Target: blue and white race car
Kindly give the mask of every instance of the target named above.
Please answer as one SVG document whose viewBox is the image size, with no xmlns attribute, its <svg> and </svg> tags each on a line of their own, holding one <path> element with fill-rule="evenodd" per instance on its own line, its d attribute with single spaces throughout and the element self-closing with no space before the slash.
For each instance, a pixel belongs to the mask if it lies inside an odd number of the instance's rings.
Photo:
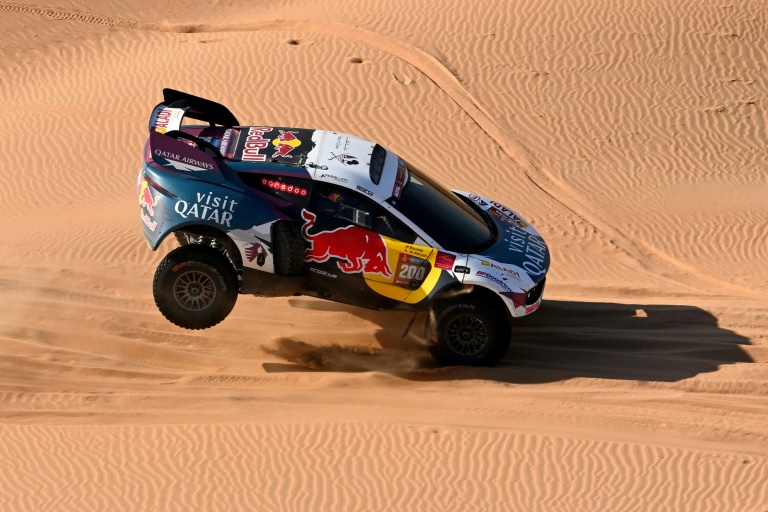
<svg viewBox="0 0 768 512">
<path fill-rule="evenodd" d="M 447 189 L 397 155 L 372 141 L 330 131 L 268 126 L 241 126 L 231 112 L 220 104 L 179 91 L 164 89 L 164 100 L 152 111 L 137 187 L 143 231 L 149 247 L 154 251 L 171 233 L 182 245 L 163 258 L 156 271 L 153 284 L 155 302 L 163 315 L 174 324 L 191 329 L 208 328 L 222 321 L 232 311 L 239 293 L 263 296 L 307 295 L 373 309 L 427 311 L 426 336 L 430 352 L 441 365 L 493 366 L 503 358 L 511 339 L 510 319 L 533 313 L 540 305 L 551 258 L 546 244 L 534 228 L 517 212 L 491 199 Z"/>
</svg>

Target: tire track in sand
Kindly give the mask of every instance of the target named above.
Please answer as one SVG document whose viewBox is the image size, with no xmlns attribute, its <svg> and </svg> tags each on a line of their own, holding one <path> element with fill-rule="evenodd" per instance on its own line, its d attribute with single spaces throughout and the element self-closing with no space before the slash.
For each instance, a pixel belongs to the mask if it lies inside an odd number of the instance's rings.
<svg viewBox="0 0 768 512">
<path fill-rule="evenodd" d="M 635 262 L 641 271 L 650 275 L 663 277 L 669 282 L 681 285 L 694 291 L 711 293 L 710 286 L 702 287 L 702 281 L 710 285 L 716 285 L 718 290 L 726 290 L 758 299 L 768 299 L 768 294 L 714 277 L 648 243 L 631 238 L 593 211 L 579 198 L 579 194 L 563 180 L 541 166 L 521 143 L 506 133 L 483 107 L 460 83 L 447 67 L 431 54 L 392 37 L 374 33 L 343 23 L 331 21 L 271 20 L 227 26 L 200 24 L 169 25 L 141 23 L 136 21 L 78 9 L 13 2 L 0 2 L 0 10 L 40 15 L 60 19 L 68 19 L 128 29 L 177 33 L 208 32 L 300 31 L 344 37 L 388 53 L 411 65 L 442 91 L 462 110 L 470 117 L 484 134 L 495 142 L 502 151 L 515 161 L 533 186 L 584 222 L 590 224 L 605 235 L 614 248 Z"/>
<path fill-rule="evenodd" d="M 95 12 L 71 8 L 67 8 L 45 5 L 20 3 L 16 2 L 0 2 L 0 11 L 7 11 L 51 17 L 51 18 L 60 19 L 72 20 L 124 28 L 135 29 L 147 29 L 151 27 L 135 21 L 112 16 L 101 15 Z"/>
</svg>

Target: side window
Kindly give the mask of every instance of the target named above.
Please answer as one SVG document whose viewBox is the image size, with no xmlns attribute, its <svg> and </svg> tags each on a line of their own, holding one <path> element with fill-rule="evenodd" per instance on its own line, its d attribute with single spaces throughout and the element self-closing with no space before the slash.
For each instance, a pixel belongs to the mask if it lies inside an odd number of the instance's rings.
<svg viewBox="0 0 768 512">
<path fill-rule="evenodd" d="M 283 176 L 278 176 L 250 173 L 238 173 L 239 177 L 247 186 L 280 198 L 303 207 L 306 207 L 309 203 L 311 187 L 311 180 L 299 178 Z"/>
<path fill-rule="evenodd" d="M 415 233 L 380 205 L 354 191 L 328 184 L 321 183 L 316 185 L 317 189 L 317 197 L 316 208 L 318 214 L 331 216 L 371 230 L 385 236 L 408 243 L 413 243 L 417 237 Z"/>
</svg>

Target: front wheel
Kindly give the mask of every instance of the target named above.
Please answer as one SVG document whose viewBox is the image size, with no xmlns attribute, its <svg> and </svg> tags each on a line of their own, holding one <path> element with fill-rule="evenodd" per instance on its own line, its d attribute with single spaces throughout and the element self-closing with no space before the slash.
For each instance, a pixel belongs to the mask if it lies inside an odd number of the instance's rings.
<svg viewBox="0 0 768 512">
<path fill-rule="evenodd" d="M 453 301 L 437 304 L 430 309 L 426 324 L 426 337 L 430 353 L 441 366 L 494 366 L 502 359 L 509 347 L 511 334 L 508 319 L 505 312 L 493 307 L 485 301 L 469 296 L 464 296 Z"/>
<path fill-rule="evenodd" d="M 194 244 L 180 247 L 172 251 L 162 260 L 155 273 L 153 284 L 153 291 L 155 302 L 159 310 L 170 322 L 187 329 L 203 329 L 211 327 L 225 319 L 234 307 L 238 293 L 238 284 L 237 273 L 228 259 L 214 248 Z"/>
</svg>

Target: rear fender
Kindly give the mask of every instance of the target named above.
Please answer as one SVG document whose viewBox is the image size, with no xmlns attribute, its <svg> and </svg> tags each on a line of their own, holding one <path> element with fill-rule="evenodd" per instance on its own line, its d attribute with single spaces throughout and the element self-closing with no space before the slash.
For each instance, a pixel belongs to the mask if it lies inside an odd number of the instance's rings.
<svg viewBox="0 0 768 512">
<path fill-rule="evenodd" d="M 210 226 L 195 224 L 191 224 L 177 229 L 172 232 L 181 245 L 198 244 L 209 246 L 224 252 L 238 271 L 241 271 L 243 264 L 242 256 L 237 245 L 231 237 L 226 233 Z"/>
</svg>

